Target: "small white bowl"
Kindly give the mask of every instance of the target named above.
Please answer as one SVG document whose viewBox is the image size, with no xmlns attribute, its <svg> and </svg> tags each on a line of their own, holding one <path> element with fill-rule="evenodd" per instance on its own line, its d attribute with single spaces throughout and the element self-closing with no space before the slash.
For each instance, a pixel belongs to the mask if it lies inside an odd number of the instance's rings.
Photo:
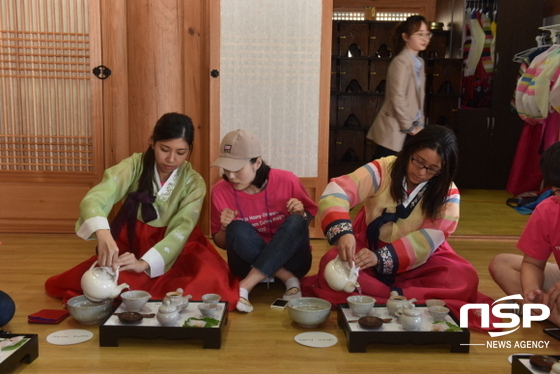
<svg viewBox="0 0 560 374">
<path fill-rule="evenodd" d="M 218 305 L 216 304 L 211 304 L 201 303 L 203 304 L 199 304 L 198 307 L 201 313 L 204 317 L 213 317 L 215 313 L 218 308 Z"/>
<path fill-rule="evenodd" d="M 204 294 L 202 297 L 203 302 L 207 304 L 218 304 L 221 298 L 222 297 L 218 294 L 212 293 L 208 294 Z"/>
<path fill-rule="evenodd" d="M 349 307 L 354 315 L 358 317 L 362 317 L 367 316 L 369 312 L 373 309 L 376 301 L 373 297 L 362 295 L 355 295 L 347 297 L 347 300 Z"/>
<path fill-rule="evenodd" d="M 429 310 L 435 322 L 436 321 L 444 321 L 450 311 L 449 308 L 442 306 L 437 305 L 429 307 Z"/>
<path fill-rule="evenodd" d="M 101 322 L 112 312 L 113 306 L 113 299 L 107 299 L 100 302 L 95 302 L 82 295 L 69 299 L 66 304 L 68 310 L 73 319 L 74 319 L 81 324 L 88 325 L 97 324 Z"/>
<path fill-rule="evenodd" d="M 428 308 L 434 306 L 445 306 L 445 302 L 443 300 L 435 299 L 429 299 L 427 300 L 426 301 L 426 305 Z"/>
<path fill-rule="evenodd" d="M 317 327 L 326 321 L 330 314 L 332 304 L 326 300 L 318 298 L 308 297 L 304 297 L 290 300 L 287 305 L 290 318 L 298 325 L 305 328 L 313 328 Z"/>
<path fill-rule="evenodd" d="M 129 312 L 140 312 L 141 310 L 151 297 L 150 293 L 146 291 L 138 290 L 132 290 L 123 293 L 120 295 L 123 303 Z"/>
</svg>

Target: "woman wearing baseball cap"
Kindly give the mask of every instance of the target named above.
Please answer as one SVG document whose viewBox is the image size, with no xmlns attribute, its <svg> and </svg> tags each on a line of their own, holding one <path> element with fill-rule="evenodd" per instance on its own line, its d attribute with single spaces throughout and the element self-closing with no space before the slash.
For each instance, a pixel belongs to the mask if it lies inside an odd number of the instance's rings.
<svg viewBox="0 0 560 374">
<path fill-rule="evenodd" d="M 243 130 L 235 130 L 227 134 L 221 141 L 219 156 L 212 166 L 221 167 L 223 180 L 216 183 L 211 192 L 211 230 L 214 241 L 219 247 L 227 250 L 229 267 L 232 273 L 242 278 L 240 282 L 240 295 L 236 307 L 241 312 L 250 312 L 254 309 L 247 296 L 256 284 L 270 277 L 276 277 L 286 285 L 286 291 L 282 297 L 287 300 L 301 297 L 299 278 L 303 277 L 310 269 L 312 260 L 308 224 L 317 213 L 317 207 L 295 174 L 288 171 L 270 168 L 261 157 L 261 143 L 254 134 Z"/>
</svg>

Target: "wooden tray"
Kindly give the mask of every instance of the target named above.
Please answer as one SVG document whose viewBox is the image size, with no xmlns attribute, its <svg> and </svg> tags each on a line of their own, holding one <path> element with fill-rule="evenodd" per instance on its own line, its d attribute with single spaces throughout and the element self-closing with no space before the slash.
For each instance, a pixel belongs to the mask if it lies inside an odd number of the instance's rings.
<svg viewBox="0 0 560 374">
<path fill-rule="evenodd" d="M 38 334 L 8 334 L 0 332 L 0 338 L 10 338 L 20 336 L 30 339 L 28 341 L 16 350 L 10 352 L 9 356 L 5 357 L 6 352 L 0 352 L 0 373 L 9 373 L 15 371 L 22 361 L 29 364 L 38 357 Z"/>
<path fill-rule="evenodd" d="M 434 344 L 451 344 L 451 352 L 469 353 L 470 333 L 468 329 L 461 329 L 461 331 L 447 332 L 431 331 L 433 320 L 428 311 L 426 306 L 417 306 L 416 308 L 422 311 L 422 316 L 424 320 L 423 324 L 420 330 L 416 331 L 405 331 L 394 316 L 392 322 L 383 324 L 382 328 L 375 330 L 370 330 L 362 328 L 357 322 L 349 322 L 357 319 L 350 310 L 347 304 L 339 304 L 337 310 L 338 314 L 337 316 L 338 326 L 344 330 L 347 340 L 347 344 L 349 352 L 366 352 L 366 346 L 371 343 L 392 344 L 404 344 L 408 343 L 421 345 Z M 370 314 L 382 318 L 386 318 L 393 317 L 388 314 L 386 307 L 382 305 L 378 306 L 376 305 Z M 447 321 L 459 326 L 459 323 L 455 317 L 449 314 Z"/>
<path fill-rule="evenodd" d="M 547 372 L 535 369 L 530 365 L 529 360 L 532 355 L 513 355 L 512 359 L 511 374 L 542 374 Z M 554 355 L 546 355 L 556 359 L 560 361 L 560 356 Z"/>
<path fill-rule="evenodd" d="M 100 346 L 105 347 L 117 347 L 119 338 L 165 339 L 174 340 L 196 339 L 203 341 L 203 348 L 219 349 L 221 346 L 223 327 L 227 324 L 228 308 L 228 302 L 219 302 L 221 309 L 215 313 L 217 314 L 213 317 L 221 322 L 218 326 L 205 328 L 195 327 L 183 327 L 184 322 L 190 317 L 203 318 L 197 306 L 203 301 L 190 301 L 188 307 L 180 313 L 181 317 L 178 321 L 175 326 L 161 326 L 156 317 L 150 318 L 144 318 L 139 324 L 125 324 L 121 322 L 116 315 L 112 314 L 100 325 L 99 330 L 100 335 L 99 342 Z M 162 301 L 149 301 L 141 312 L 144 313 L 156 313 Z M 122 303 L 113 313 L 125 312 L 127 310 Z"/>
</svg>

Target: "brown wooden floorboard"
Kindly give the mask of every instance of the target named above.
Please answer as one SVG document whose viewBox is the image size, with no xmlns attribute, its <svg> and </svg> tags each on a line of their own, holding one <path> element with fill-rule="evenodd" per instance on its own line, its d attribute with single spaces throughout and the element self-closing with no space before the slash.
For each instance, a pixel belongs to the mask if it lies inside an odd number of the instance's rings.
<svg viewBox="0 0 560 374">
<path fill-rule="evenodd" d="M 21 364 L 15 373 L 104 373 L 179 373 L 183 372 L 210 373 L 337 373 L 511 373 L 511 367 L 507 360 L 508 356 L 515 353 L 560 354 L 560 343 L 541 332 L 549 323 L 534 322 L 531 329 L 522 329 L 500 338 L 491 338 L 487 333 L 471 332 L 471 342 L 484 345 L 470 347 L 470 354 L 450 353 L 448 346 L 396 345 L 370 345 L 366 353 L 348 353 L 344 332 L 336 326 L 336 313 L 332 312 L 327 322 L 317 330 L 333 333 L 339 340 L 335 346 L 323 349 L 304 347 L 294 342 L 294 336 L 307 330 L 294 325 L 289 319 L 287 311 L 270 310 L 269 304 L 284 291 L 281 285 L 273 283 L 269 289 L 262 284 L 250 294 L 256 310 L 250 314 L 230 313 L 221 349 L 203 349 L 199 341 L 179 341 L 123 339 L 118 347 L 99 347 L 98 326 L 82 326 L 69 317 L 58 325 L 27 324 L 27 315 L 42 309 L 62 307 L 60 301 L 45 295 L 43 284 L 47 277 L 65 270 L 90 256 L 94 249 L 94 242 L 85 242 L 73 235 L 42 235 L 0 234 L 0 289 L 11 295 L 16 301 L 18 311 L 13 319 L 4 329 L 15 333 L 39 334 L 39 357 L 31 365 Z M 454 249 L 474 265 L 480 276 L 480 291 L 494 298 L 505 296 L 488 275 L 487 265 L 495 254 L 503 252 L 517 253 L 516 240 L 527 218 L 518 214 L 505 205 L 506 192 L 501 191 L 463 191 L 462 218 L 457 232 L 449 240 Z M 94 338 L 88 342 L 67 346 L 55 346 L 46 342 L 47 334 L 64 329 L 86 329 L 94 332 Z M 330 247 L 324 239 L 313 240 L 314 258 L 311 274 L 316 273 L 319 259 Z M 547 349 L 514 348 L 514 344 L 524 341 L 551 341 Z M 511 341 L 511 348 L 490 348 L 485 344 L 492 341 Z"/>
</svg>

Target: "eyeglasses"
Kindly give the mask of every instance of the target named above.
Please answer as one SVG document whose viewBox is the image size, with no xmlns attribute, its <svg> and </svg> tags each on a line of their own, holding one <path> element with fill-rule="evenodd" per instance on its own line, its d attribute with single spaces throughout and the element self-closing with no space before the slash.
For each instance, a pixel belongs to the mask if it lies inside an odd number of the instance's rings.
<svg viewBox="0 0 560 374">
<path fill-rule="evenodd" d="M 429 32 L 426 33 L 418 32 L 411 35 L 418 37 L 419 38 L 425 39 L 429 39 L 428 40 L 432 38 L 433 34 Z"/>
<path fill-rule="evenodd" d="M 411 163 L 416 167 L 420 169 L 426 169 L 426 172 L 430 175 L 434 176 L 440 174 L 441 171 L 425 166 L 425 164 L 420 161 L 413 156 L 411 158 Z"/>
</svg>

